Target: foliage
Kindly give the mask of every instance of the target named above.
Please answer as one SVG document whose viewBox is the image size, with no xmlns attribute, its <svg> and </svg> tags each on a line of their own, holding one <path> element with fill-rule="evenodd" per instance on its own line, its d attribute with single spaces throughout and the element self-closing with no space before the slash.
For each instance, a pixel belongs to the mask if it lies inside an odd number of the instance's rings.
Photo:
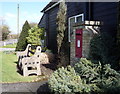
<svg viewBox="0 0 120 94">
<path fill-rule="evenodd" d="M 60 1 L 59 10 L 57 14 L 57 26 L 58 24 L 57 31 L 58 31 L 57 34 L 57 42 L 58 52 L 59 54 L 60 50 L 63 40 L 64 36 L 64 32 L 66 28 L 65 24 L 66 26 L 66 12 L 67 8 L 64 0 L 61 2 Z"/>
<path fill-rule="evenodd" d="M 79 63 L 75 64 L 74 68 L 75 68 L 76 73 L 80 76 L 82 80 L 86 82 L 86 84 L 91 85 L 91 91 L 89 92 L 99 92 L 100 90 L 99 86 L 98 88 L 98 83 L 102 82 L 101 81 L 100 79 L 101 75 L 100 77 L 101 71 L 100 72 L 101 66 L 100 62 L 99 65 L 95 64 L 94 65 L 91 61 L 84 58 L 82 58 Z"/>
<path fill-rule="evenodd" d="M 52 92 L 57 93 L 73 92 L 88 92 L 90 91 L 90 87 L 85 84 L 86 83 L 82 81 L 79 75 L 76 74 L 74 68 L 71 67 L 71 66 L 67 66 L 69 67 L 63 68 L 64 67 L 60 68 L 53 73 L 50 78 L 48 82 L 49 84 L 49 86 Z"/>
<path fill-rule="evenodd" d="M 52 92 L 59 93 L 64 93 L 68 92 L 77 93 L 75 92 L 82 94 L 115 94 L 119 94 L 120 82 L 120 73 L 111 68 L 109 64 L 101 65 L 100 61 L 99 64 L 95 64 L 85 58 L 81 58 L 80 62 L 75 64 L 75 66 L 73 67 L 69 66 L 65 68 L 60 68 L 53 73 L 50 78 L 48 82 L 49 84 L 49 86 Z"/>
<path fill-rule="evenodd" d="M 112 67 L 108 64 L 106 64 L 105 66 L 104 64 L 102 71 L 101 72 L 102 74 L 101 78 L 102 76 L 101 83 L 99 85 L 100 89 L 101 87 L 101 92 L 105 94 L 120 94 L 120 73 L 119 73 L 113 69 L 110 68 Z"/>
<path fill-rule="evenodd" d="M 16 48 L 16 51 L 21 51 L 25 50 L 28 43 L 26 37 L 28 37 L 28 31 L 30 28 L 28 21 L 26 21 L 23 26 L 22 29 L 21 33 L 20 34 Z"/>
<path fill-rule="evenodd" d="M 96 79 L 100 78 L 99 73 L 100 75 L 99 71 L 100 72 L 99 70 L 101 69 L 101 67 L 100 63 L 98 67 L 97 64 L 95 64 L 91 63 L 91 61 L 84 58 L 82 58 L 79 63 L 75 64 L 75 66 L 74 67 L 76 72 L 80 75 L 82 79 L 86 80 L 87 83 L 92 83 L 93 79 L 95 80 Z"/>
<path fill-rule="evenodd" d="M 58 24 L 57 31 L 58 31 L 57 34 L 57 54 L 58 52 L 57 59 L 58 67 L 65 66 L 67 66 L 69 63 L 69 45 L 68 41 L 67 36 L 68 35 L 66 31 L 65 33 L 66 29 L 66 21 L 67 7 L 65 3 L 65 0 L 62 1 L 61 3 L 60 1 L 59 10 L 57 14 L 57 26 Z M 67 62 L 64 62 L 65 61 Z"/>
<path fill-rule="evenodd" d="M 52 53 L 52 51 L 48 49 L 47 48 L 45 52 L 48 53 Z"/>
<path fill-rule="evenodd" d="M 2 25 L 4 26 L 0 27 L 1 28 L 2 36 L 2 41 L 6 40 L 7 39 L 9 34 L 11 31 L 10 31 L 8 26 L 6 25 Z"/>
<path fill-rule="evenodd" d="M 102 34 L 95 35 L 91 41 L 90 46 L 90 51 L 89 55 L 90 59 L 94 62 L 99 62 L 99 61 L 104 64 L 111 64 L 112 67 L 116 69 L 117 69 L 118 65 L 118 53 L 119 55 L 116 43 L 115 38 L 113 38 L 110 34 L 106 33 L 100 33 Z"/>
<path fill-rule="evenodd" d="M 85 81 L 87 85 L 88 84 L 95 84 L 93 85 L 97 87 L 96 88 L 92 88 L 91 91 L 99 93 L 112 94 L 117 94 L 119 93 L 120 81 L 120 73 L 119 73 L 113 69 L 111 67 L 109 64 L 101 65 L 101 63 L 97 64 L 95 64 L 88 60 L 84 58 L 82 58 L 79 63 L 78 63 L 74 66 L 76 73 L 80 75 L 81 79 Z M 113 88 L 112 89 L 112 90 L 109 89 Z"/>
<path fill-rule="evenodd" d="M 34 45 L 43 45 L 41 43 L 41 39 L 44 39 L 44 30 L 43 29 L 38 27 L 39 26 L 36 26 L 32 28 L 28 31 L 28 37 L 26 38 L 28 43 Z"/>
</svg>

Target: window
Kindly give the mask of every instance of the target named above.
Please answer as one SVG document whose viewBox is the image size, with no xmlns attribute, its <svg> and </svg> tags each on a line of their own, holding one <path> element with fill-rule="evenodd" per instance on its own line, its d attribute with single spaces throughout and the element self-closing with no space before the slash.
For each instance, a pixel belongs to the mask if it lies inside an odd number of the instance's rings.
<svg viewBox="0 0 120 94">
<path fill-rule="evenodd" d="M 71 26 L 75 23 L 84 21 L 84 15 L 82 14 L 74 16 L 73 16 L 68 19 L 69 26 L 68 29 L 69 29 L 68 32 L 68 36 L 69 40 L 68 38 L 69 42 L 71 42 L 71 39 L 70 38 L 73 33 L 73 26 Z"/>
</svg>

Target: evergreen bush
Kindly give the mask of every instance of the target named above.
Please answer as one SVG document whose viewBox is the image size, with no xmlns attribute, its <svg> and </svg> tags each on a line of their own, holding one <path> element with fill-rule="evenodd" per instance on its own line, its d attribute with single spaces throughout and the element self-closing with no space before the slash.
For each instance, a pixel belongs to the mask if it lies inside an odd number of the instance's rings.
<svg viewBox="0 0 120 94">
<path fill-rule="evenodd" d="M 66 17 L 67 7 L 65 3 L 65 0 L 62 1 L 61 3 L 60 1 L 59 10 L 57 14 L 57 23 L 56 24 L 58 25 L 57 30 L 57 46 L 58 50 L 57 48 L 58 51 L 58 55 L 60 52 L 60 48 L 61 48 L 64 36 L 64 33 L 66 29 Z"/>
<path fill-rule="evenodd" d="M 111 68 L 110 64 L 105 64 L 102 69 L 101 71 L 100 69 L 101 73 L 101 83 L 99 85 L 100 89 L 101 87 L 101 92 L 99 93 L 110 94 L 120 94 L 120 73 Z"/>
<path fill-rule="evenodd" d="M 56 67 L 67 66 L 69 63 L 69 44 L 67 36 L 68 36 L 68 32 L 66 32 L 66 20 L 67 10 L 67 6 L 65 2 L 65 0 L 62 0 L 59 5 L 59 9 L 57 15 L 57 19 L 56 19 L 57 21 L 56 25 L 57 23 L 57 52 L 58 56 L 57 54 L 57 60 L 58 66 Z M 65 61 L 67 62 L 64 62 Z"/>
<path fill-rule="evenodd" d="M 105 64 L 109 64 L 113 67 L 111 68 L 118 69 L 118 57 L 119 59 L 118 54 L 119 54 L 118 51 L 115 38 L 114 38 L 108 33 L 103 32 L 105 33 L 101 33 L 99 34 L 94 36 L 92 40 L 91 39 L 90 48 L 89 59 L 93 60 L 91 61 L 95 63 L 96 63 L 100 61 L 101 63 Z"/>
<path fill-rule="evenodd" d="M 28 37 L 26 38 L 28 43 L 34 45 L 42 45 L 41 40 L 42 39 L 44 39 L 44 30 L 43 29 L 38 27 L 39 26 L 35 26 L 29 30 L 28 33 Z"/>
<path fill-rule="evenodd" d="M 52 92 L 57 93 L 66 93 L 70 92 L 73 93 L 77 93 L 75 92 L 82 94 L 119 94 L 120 84 L 120 73 L 111 68 L 110 64 L 101 65 L 101 63 L 95 64 L 85 58 L 81 58 L 80 62 L 75 64 L 75 66 L 73 67 L 69 66 L 65 68 L 60 68 L 53 73 L 50 78 L 48 82 L 50 88 Z"/>
<path fill-rule="evenodd" d="M 85 84 L 95 84 L 93 85 L 97 88 L 92 88 L 91 91 L 97 93 L 112 94 L 116 94 L 120 93 L 119 91 L 120 83 L 120 73 L 111 68 L 110 64 L 108 64 L 102 65 L 100 62 L 97 64 L 92 63 L 91 61 L 86 59 L 87 58 L 81 58 L 80 62 L 76 64 L 75 64 L 74 68 L 76 72 L 81 78 L 83 80 L 87 83 Z"/>
<path fill-rule="evenodd" d="M 73 93 L 78 92 L 82 93 L 83 92 L 89 92 L 90 90 L 90 86 L 88 85 L 83 81 L 82 80 L 79 75 L 76 74 L 74 68 L 71 67 L 71 66 L 67 66 L 69 67 L 63 68 L 64 67 L 60 68 L 53 73 L 50 78 L 48 82 L 50 88 L 52 92 L 57 93 L 69 93 L 69 92 Z"/>
<path fill-rule="evenodd" d="M 28 37 L 28 31 L 30 28 L 28 21 L 26 21 L 23 26 L 22 29 L 22 30 L 19 37 L 18 42 L 16 46 L 16 51 L 24 51 L 26 48 L 28 43 L 26 37 Z"/>
</svg>

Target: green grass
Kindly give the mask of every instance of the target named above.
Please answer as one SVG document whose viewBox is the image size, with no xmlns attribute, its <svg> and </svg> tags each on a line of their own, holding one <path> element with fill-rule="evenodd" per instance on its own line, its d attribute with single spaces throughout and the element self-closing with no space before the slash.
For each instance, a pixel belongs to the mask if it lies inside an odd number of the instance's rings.
<svg viewBox="0 0 120 94">
<path fill-rule="evenodd" d="M 11 54 L 7 54 L 3 52 L 0 52 L 0 58 L 2 61 L 0 64 L 2 64 L 2 81 L 0 82 L 28 82 L 33 81 L 41 77 L 44 77 L 42 76 L 39 77 L 35 75 L 33 76 L 31 76 L 25 77 L 19 74 L 17 71 L 16 65 L 18 64 L 16 64 L 17 60 L 16 55 L 12 53 Z M 1 71 L 1 67 L 0 69 Z"/>
<path fill-rule="evenodd" d="M 4 46 L 0 47 L 3 48 L 16 48 L 16 42 L 15 44 L 11 44 Z"/>
</svg>

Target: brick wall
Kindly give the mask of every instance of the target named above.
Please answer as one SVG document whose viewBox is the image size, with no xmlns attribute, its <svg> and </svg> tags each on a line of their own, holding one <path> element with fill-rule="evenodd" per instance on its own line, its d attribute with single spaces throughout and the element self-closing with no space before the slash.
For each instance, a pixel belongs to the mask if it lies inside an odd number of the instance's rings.
<svg viewBox="0 0 120 94">
<path fill-rule="evenodd" d="M 70 61 L 71 65 L 74 65 L 77 61 L 78 63 L 80 58 L 75 57 L 75 39 L 76 41 L 75 34 L 75 30 L 78 29 L 83 28 L 82 42 L 82 57 L 83 57 L 87 58 L 89 54 L 89 50 L 90 40 L 91 40 L 93 35 L 92 32 L 87 31 L 89 30 L 84 29 L 84 27 L 81 26 L 75 27 L 73 34 L 71 36 L 70 51 Z"/>
<path fill-rule="evenodd" d="M 79 63 L 80 58 L 75 57 L 75 42 L 76 38 L 75 35 L 76 29 L 82 29 L 83 30 L 82 39 L 82 57 L 87 58 L 88 58 L 89 54 L 90 46 L 90 42 L 93 37 L 95 33 L 91 30 L 87 30 L 89 29 L 84 25 L 78 25 L 77 27 L 77 24 L 74 28 L 73 33 L 71 36 L 70 49 L 70 64 L 73 65 L 77 63 L 78 61 Z M 90 26 L 94 25 L 92 26 L 97 25 L 99 25 L 95 27 L 100 27 L 98 26 L 102 23 L 97 24 L 99 23 L 95 23 Z M 92 21 L 92 23 L 94 22 L 96 21 Z"/>
</svg>

